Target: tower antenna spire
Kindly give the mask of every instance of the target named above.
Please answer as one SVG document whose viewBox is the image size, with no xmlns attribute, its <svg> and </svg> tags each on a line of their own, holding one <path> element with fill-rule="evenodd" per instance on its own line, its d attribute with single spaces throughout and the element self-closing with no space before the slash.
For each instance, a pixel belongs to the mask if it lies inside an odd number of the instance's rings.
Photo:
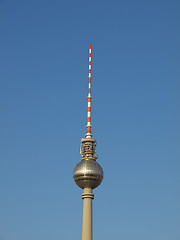
<svg viewBox="0 0 180 240">
<path fill-rule="evenodd" d="M 86 137 L 87 139 L 91 139 L 92 135 L 91 130 L 91 45 L 90 43 L 89 50 L 89 77 L 88 75 L 89 81 L 88 95 L 87 99 L 88 97 L 88 104 L 87 119 L 87 130 Z"/>
</svg>

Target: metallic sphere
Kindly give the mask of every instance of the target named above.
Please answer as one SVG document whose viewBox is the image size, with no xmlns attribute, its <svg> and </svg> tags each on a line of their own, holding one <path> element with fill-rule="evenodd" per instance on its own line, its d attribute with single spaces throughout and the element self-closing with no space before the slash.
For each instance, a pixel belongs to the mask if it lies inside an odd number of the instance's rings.
<svg viewBox="0 0 180 240">
<path fill-rule="evenodd" d="M 103 177 L 103 171 L 101 166 L 94 160 L 90 160 L 83 160 L 77 164 L 77 165 L 74 170 L 73 175 L 74 180 L 77 185 L 81 188 L 83 189 L 86 188 L 91 188 L 93 189 L 97 187 L 101 184 Z"/>
</svg>

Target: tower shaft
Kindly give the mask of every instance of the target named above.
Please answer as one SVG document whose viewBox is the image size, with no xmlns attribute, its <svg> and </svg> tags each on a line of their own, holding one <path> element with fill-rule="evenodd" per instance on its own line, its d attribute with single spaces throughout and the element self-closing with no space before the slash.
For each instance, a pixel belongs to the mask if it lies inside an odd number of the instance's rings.
<svg viewBox="0 0 180 240">
<path fill-rule="evenodd" d="M 92 201 L 94 198 L 94 194 L 92 192 L 92 188 L 84 188 L 84 193 L 82 194 L 83 204 L 83 214 L 82 231 L 82 240 L 92 240 Z"/>
</svg>

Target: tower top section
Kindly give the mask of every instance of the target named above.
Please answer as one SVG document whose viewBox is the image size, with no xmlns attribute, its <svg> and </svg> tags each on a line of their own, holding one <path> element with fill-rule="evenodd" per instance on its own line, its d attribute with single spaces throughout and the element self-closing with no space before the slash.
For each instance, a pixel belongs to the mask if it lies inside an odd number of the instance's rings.
<svg viewBox="0 0 180 240">
<path fill-rule="evenodd" d="M 96 140 L 92 139 L 91 126 L 91 45 L 90 43 L 89 52 L 89 79 L 88 100 L 87 122 L 87 129 L 86 138 L 81 139 L 81 148 L 80 152 L 82 156 L 80 161 L 76 166 L 73 173 L 73 177 L 76 184 L 81 188 L 91 188 L 93 189 L 97 187 L 101 184 L 103 177 L 103 170 L 99 163 L 95 160 L 99 157 L 95 154 Z"/>
<path fill-rule="evenodd" d="M 88 95 L 88 104 L 87 119 L 87 130 L 86 137 L 87 139 L 91 139 L 92 138 L 91 127 L 91 45 L 90 43 L 89 50 L 89 77 L 88 75 L 89 80 Z"/>
</svg>

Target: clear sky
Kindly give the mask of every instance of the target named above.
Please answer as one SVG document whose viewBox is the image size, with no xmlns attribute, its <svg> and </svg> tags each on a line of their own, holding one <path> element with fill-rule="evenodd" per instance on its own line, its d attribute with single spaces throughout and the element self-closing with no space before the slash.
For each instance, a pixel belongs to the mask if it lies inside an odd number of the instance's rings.
<svg viewBox="0 0 180 240">
<path fill-rule="evenodd" d="M 89 1 L 33 0 L 29 1 L 19 0 L 0 0 L 0 99 L 1 105 L 0 130 L 0 240 L 81 240 L 82 206 L 81 189 L 76 186 L 72 177 L 74 167 L 80 160 L 79 146 L 81 138 L 85 136 L 88 83 L 88 46 L 92 42 L 92 128 L 93 136 L 97 141 L 98 161 L 104 169 L 104 179 L 100 187 L 94 191 L 93 209 L 94 239 L 149 240 L 180 240 L 180 124 L 180 80 L 180 0 L 118 1 Z"/>
</svg>

